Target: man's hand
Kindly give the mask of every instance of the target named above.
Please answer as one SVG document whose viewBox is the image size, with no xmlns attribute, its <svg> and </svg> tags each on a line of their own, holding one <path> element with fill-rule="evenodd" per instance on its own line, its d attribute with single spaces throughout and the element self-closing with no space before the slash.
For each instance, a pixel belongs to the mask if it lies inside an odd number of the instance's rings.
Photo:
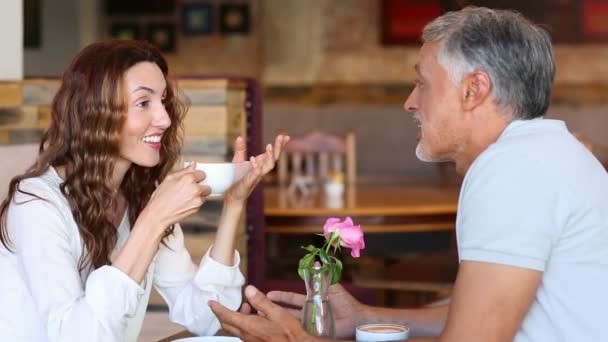
<svg viewBox="0 0 608 342">
<path fill-rule="evenodd" d="M 260 313 L 259 315 L 249 315 L 239 312 L 233 312 L 215 301 L 209 301 L 209 306 L 222 324 L 223 329 L 234 335 L 239 337 L 245 341 L 258 341 L 262 342 L 271 341 L 283 342 L 292 341 L 310 342 L 315 341 L 315 338 L 307 334 L 303 329 L 299 320 L 289 314 L 286 310 L 275 304 L 254 287 L 250 285 L 245 288 L 245 295 L 250 305 Z"/>
<path fill-rule="evenodd" d="M 352 296 L 340 284 L 334 284 L 329 289 L 329 299 L 335 322 L 336 338 L 350 338 L 354 337 L 355 329 L 359 322 L 366 307 L 359 302 Z M 304 295 L 289 292 L 275 291 L 268 292 L 268 298 L 274 302 L 292 307 L 286 310 L 300 320 L 302 313 L 301 310 L 305 301 Z M 243 312 L 248 308 L 244 305 Z"/>
</svg>

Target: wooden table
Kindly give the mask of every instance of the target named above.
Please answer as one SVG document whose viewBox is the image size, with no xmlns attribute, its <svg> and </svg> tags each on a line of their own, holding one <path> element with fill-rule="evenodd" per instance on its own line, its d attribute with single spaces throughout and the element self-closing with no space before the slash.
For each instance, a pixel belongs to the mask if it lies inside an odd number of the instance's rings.
<svg viewBox="0 0 608 342">
<path fill-rule="evenodd" d="M 194 337 L 197 335 L 195 335 L 190 332 L 186 330 L 184 330 L 169 336 L 158 341 L 156 342 L 171 342 L 177 339 L 181 339 L 190 337 Z M 217 336 L 234 336 L 229 334 L 228 334 L 225 330 L 220 330 L 214 335 Z"/>
<path fill-rule="evenodd" d="M 366 234 L 453 231 L 455 224 L 459 187 L 430 184 L 387 184 L 383 185 L 356 185 L 347 187 L 341 199 L 336 200 L 329 197 L 321 190 L 308 197 L 290 195 L 285 187 L 268 187 L 264 188 L 264 212 L 266 225 L 264 230 L 250 232 L 249 258 L 249 282 L 263 289 L 270 289 L 284 286 L 266 278 L 266 245 L 265 235 L 269 233 L 290 234 L 311 234 L 320 233 L 324 222 L 329 217 L 352 217 L 356 223 L 362 225 Z"/>
<path fill-rule="evenodd" d="M 196 336 L 194 335 L 188 331 L 184 330 L 175 334 L 162 339 L 157 342 L 169 342 L 173 341 L 177 339 L 192 337 Z"/>
<path fill-rule="evenodd" d="M 264 192 L 264 213 L 267 223 L 266 232 L 291 234 L 318 233 L 321 227 L 301 224 L 305 222 L 324 220 L 332 216 L 343 217 L 347 216 L 359 218 L 369 223 L 364 226 L 365 233 L 412 232 L 450 230 L 454 227 L 453 219 L 456 213 L 459 188 L 455 187 L 445 187 L 434 185 L 357 185 L 346 187 L 345 192 L 341 199 L 336 200 L 328 196 L 321 190 L 310 196 L 290 196 L 286 188 L 266 188 Z M 298 224 L 286 226 L 280 223 L 287 221 Z"/>
</svg>

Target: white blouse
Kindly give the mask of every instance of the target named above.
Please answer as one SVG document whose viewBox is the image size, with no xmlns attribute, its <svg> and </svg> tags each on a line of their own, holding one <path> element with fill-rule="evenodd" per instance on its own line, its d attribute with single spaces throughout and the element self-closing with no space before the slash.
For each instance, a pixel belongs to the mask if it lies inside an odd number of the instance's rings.
<svg viewBox="0 0 608 342">
<path fill-rule="evenodd" d="M 31 196 L 17 192 L 8 212 L 7 223 L 14 254 L 9 252 L 0 243 L 0 341 L 137 341 L 153 284 L 169 306 L 171 320 L 200 335 L 211 335 L 219 329 L 220 324 L 206 303 L 212 299 L 235 311 L 242 301 L 241 293 L 244 278 L 239 269 L 240 256 L 235 251 L 235 265 L 229 267 L 212 260 L 208 251 L 197 268 L 184 245 L 184 237 L 181 229 L 177 224 L 173 235 L 166 239 L 166 246 L 161 244 L 141 285 L 113 266 L 79 272 L 78 267 L 83 251 L 83 243 L 66 198 L 60 192 L 61 177 L 51 167 L 44 175 L 21 182 L 20 188 L 47 200 L 32 200 Z M 112 254 L 112 260 L 127 240 L 131 228 L 126 213 L 119 226 L 117 245 Z"/>
</svg>

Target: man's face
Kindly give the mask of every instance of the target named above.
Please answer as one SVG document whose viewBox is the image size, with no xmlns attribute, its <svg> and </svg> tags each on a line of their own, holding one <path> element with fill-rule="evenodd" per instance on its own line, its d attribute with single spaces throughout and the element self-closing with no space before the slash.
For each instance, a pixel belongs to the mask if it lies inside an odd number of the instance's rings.
<svg viewBox="0 0 608 342">
<path fill-rule="evenodd" d="M 416 86 L 404 104 L 404 110 L 413 113 L 414 118 L 420 129 L 418 137 L 419 141 L 416 150 L 417 157 L 423 161 L 435 161 L 454 160 L 454 154 L 458 152 L 460 138 L 464 133 L 461 113 L 460 96 L 460 90 L 451 81 L 447 72 L 438 60 L 438 55 L 441 44 L 437 43 L 425 43 L 421 48 L 416 66 Z"/>
</svg>

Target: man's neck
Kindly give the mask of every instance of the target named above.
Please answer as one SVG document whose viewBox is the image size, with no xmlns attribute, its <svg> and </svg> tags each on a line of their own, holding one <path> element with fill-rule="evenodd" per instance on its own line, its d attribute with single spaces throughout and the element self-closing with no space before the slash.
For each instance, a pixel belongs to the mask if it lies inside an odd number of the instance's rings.
<svg viewBox="0 0 608 342">
<path fill-rule="evenodd" d="M 459 174 L 464 176 L 470 167 L 483 151 L 484 151 L 491 145 L 496 142 L 510 123 L 505 117 L 497 113 L 494 113 L 486 116 L 487 120 L 477 120 L 472 128 L 467 140 L 463 145 L 462 150 L 458 158 L 455 158 L 456 170 Z"/>
</svg>

